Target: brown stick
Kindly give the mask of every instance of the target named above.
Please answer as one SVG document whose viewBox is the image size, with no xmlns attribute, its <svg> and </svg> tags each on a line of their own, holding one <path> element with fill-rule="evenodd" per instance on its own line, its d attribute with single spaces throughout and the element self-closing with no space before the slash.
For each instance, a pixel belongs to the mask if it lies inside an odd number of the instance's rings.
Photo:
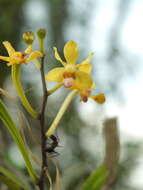
<svg viewBox="0 0 143 190">
<path fill-rule="evenodd" d="M 44 55 L 41 59 L 41 66 L 40 73 L 41 71 L 41 76 L 43 91 L 43 99 L 42 106 L 38 119 L 40 121 L 41 133 L 41 145 L 42 157 L 42 161 L 41 172 L 39 180 L 37 184 L 38 185 L 40 190 L 44 190 L 45 173 L 45 169 L 47 166 L 46 150 L 46 144 L 45 127 L 45 110 L 47 102 L 48 96 L 48 94 L 46 84 L 44 70 Z"/>
<path fill-rule="evenodd" d="M 117 174 L 117 169 L 119 160 L 120 152 L 120 144 L 119 133 L 118 129 L 117 118 L 111 118 L 113 119 L 109 119 L 104 122 L 104 126 L 103 130 L 105 141 L 105 155 L 104 164 L 108 167 L 109 175 L 105 184 L 102 190 L 112 190 L 112 185 L 116 182 Z"/>
</svg>

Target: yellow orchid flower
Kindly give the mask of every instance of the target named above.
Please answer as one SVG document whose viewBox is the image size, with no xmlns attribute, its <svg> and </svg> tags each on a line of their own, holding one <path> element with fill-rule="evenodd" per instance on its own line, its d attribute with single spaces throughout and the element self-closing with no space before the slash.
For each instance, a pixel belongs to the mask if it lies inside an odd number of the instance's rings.
<svg viewBox="0 0 143 190">
<path fill-rule="evenodd" d="M 11 66 L 12 75 L 12 79 L 15 86 L 18 94 L 23 105 L 30 114 L 35 118 L 36 118 L 38 114 L 37 113 L 31 106 L 26 96 L 25 95 L 24 91 L 21 84 L 20 77 L 20 69 L 21 63 L 28 63 L 32 61 L 34 62 L 38 57 L 42 57 L 44 55 L 39 51 L 32 51 L 32 43 L 28 45 L 27 49 L 23 52 L 19 52 L 15 50 L 12 46 L 10 42 L 6 41 L 4 41 L 3 44 L 6 49 L 8 53 L 9 57 L 1 56 L 0 55 L 0 60 L 6 61 L 8 66 Z"/>
<path fill-rule="evenodd" d="M 55 57 L 57 60 L 61 62 L 61 63 L 64 67 L 55 68 L 48 72 L 47 76 L 46 74 L 46 79 L 47 81 L 62 82 L 65 87 L 66 88 L 71 89 L 75 89 L 75 86 L 79 88 L 89 88 L 96 85 L 93 85 L 93 81 L 90 75 L 89 75 L 92 69 L 92 65 L 90 64 L 89 64 L 93 56 L 93 53 L 90 54 L 84 61 L 79 64 L 75 64 L 77 60 L 79 54 L 78 51 L 78 47 L 76 43 L 72 41 L 69 41 L 65 44 L 64 49 L 64 54 L 66 61 L 66 62 L 62 60 L 58 52 L 56 47 L 54 47 Z"/>
<path fill-rule="evenodd" d="M 65 87 L 66 88 L 71 90 L 74 89 L 78 91 L 76 92 L 80 95 L 81 99 L 79 100 L 86 102 L 87 102 L 88 98 L 92 98 L 94 100 L 98 103 L 101 104 L 105 102 L 105 98 L 104 94 L 92 95 L 91 94 L 91 90 L 96 88 L 91 76 L 90 75 L 92 68 L 92 64 L 91 66 L 90 62 L 93 56 L 93 53 L 92 53 L 83 61 L 79 64 L 75 64 L 78 58 L 79 53 L 78 52 L 78 47 L 76 43 L 72 41 L 69 41 L 65 44 L 64 49 L 64 57 L 65 55 L 66 62 L 62 60 L 57 50 L 58 49 L 54 47 L 55 54 L 55 58 L 59 61 L 61 62 L 64 67 L 56 68 L 48 72 L 48 73 L 46 76 L 46 80 L 51 81 L 62 83 Z"/>
<path fill-rule="evenodd" d="M 33 60 L 34 60 L 39 57 L 41 57 L 44 55 L 39 51 L 32 51 L 32 45 L 29 45 L 27 49 L 22 53 L 22 52 L 15 51 L 15 50 L 12 46 L 10 42 L 6 41 L 4 41 L 3 44 L 6 49 L 8 53 L 9 57 L 1 56 L 0 55 L 0 60 L 2 60 L 8 62 L 7 66 L 8 64 L 8 66 L 18 64 L 24 63 L 28 63 L 32 61 Z M 28 54 L 28 58 L 27 56 Z"/>
</svg>

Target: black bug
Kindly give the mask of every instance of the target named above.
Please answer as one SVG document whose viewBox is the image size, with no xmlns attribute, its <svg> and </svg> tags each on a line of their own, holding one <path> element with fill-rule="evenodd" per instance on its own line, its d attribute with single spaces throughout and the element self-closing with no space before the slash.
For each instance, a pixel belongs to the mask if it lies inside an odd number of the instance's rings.
<svg viewBox="0 0 143 190">
<path fill-rule="evenodd" d="M 49 138 L 53 141 L 52 142 L 48 144 L 47 148 L 44 150 L 49 153 L 54 153 L 56 155 L 60 154 L 59 153 L 55 151 L 55 148 L 59 146 L 58 144 L 59 142 L 56 136 L 55 135 L 51 135 Z"/>
</svg>

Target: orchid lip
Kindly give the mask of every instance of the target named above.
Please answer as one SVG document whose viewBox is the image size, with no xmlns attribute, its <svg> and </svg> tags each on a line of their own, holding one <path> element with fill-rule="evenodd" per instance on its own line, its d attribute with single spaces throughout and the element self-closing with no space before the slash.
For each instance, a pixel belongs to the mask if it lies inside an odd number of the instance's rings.
<svg viewBox="0 0 143 190">
<path fill-rule="evenodd" d="M 65 78 L 63 82 L 65 88 L 69 88 L 73 86 L 73 78 Z"/>
</svg>

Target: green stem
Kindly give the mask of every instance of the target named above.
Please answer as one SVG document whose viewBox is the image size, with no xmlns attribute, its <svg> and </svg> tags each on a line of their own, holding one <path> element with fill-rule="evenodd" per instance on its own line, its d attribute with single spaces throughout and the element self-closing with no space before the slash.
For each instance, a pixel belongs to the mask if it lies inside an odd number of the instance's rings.
<svg viewBox="0 0 143 190">
<path fill-rule="evenodd" d="M 53 89 L 48 90 L 48 96 L 52 94 L 57 90 L 63 85 L 63 83 L 59 83 L 52 88 Z"/>
<path fill-rule="evenodd" d="M 42 53 L 44 53 L 44 39 L 39 38 L 39 48 Z"/>
<path fill-rule="evenodd" d="M 28 112 L 32 117 L 36 118 L 38 114 L 37 113 L 31 106 L 26 96 L 25 95 L 24 91 L 21 84 L 20 77 L 20 65 L 12 65 L 12 79 L 16 89 L 19 97 L 23 105 Z"/>
<path fill-rule="evenodd" d="M 46 133 L 46 136 L 51 136 L 54 132 L 58 125 L 65 112 L 67 109 L 73 98 L 77 93 L 77 90 L 73 90 L 66 98 L 61 107 L 58 113 L 49 129 Z"/>
</svg>

